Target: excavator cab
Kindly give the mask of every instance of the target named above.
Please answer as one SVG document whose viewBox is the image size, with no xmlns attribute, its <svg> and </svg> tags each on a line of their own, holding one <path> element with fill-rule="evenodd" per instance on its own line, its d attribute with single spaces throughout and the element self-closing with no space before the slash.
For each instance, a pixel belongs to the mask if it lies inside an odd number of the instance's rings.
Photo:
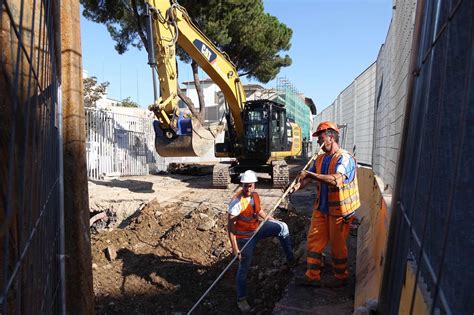
<svg viewBox="0 0 474 315">
<path fill-rule="evenodd" d="M 266 161 L 270 158 L 273 152 L 285 151 L 289 150 L 288 131 L 291 132 L 288 127 L 286 116 L 286 112 L 284 106 L 269 100 L 258 100 L 256 101 L 248 101 L 245 106 L 244 113 L 244 127 L 245 131 L 244 144 L 244 154 L 247 159 L 257 160 L 261 162 Z"/>
</svg>

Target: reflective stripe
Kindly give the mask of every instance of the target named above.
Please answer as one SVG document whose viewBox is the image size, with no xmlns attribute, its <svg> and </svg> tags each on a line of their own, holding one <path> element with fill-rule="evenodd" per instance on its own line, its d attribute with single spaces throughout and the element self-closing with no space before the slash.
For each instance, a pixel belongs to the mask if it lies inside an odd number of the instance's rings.
<svg viewBox="0 0 474 315">
<path fill-rule="evenodd" d="M 344 274 L 346 272 L 346 268 L 333 268 L 334 272 L 337 274 Z"/>
<path fill-rule="evenodd" d="M 247 221 L 247 222 L 251 221 L 256 220 L 255 217 L 251 216 L 245 216 L 241 214 L 236 217 L 240 220 Z"/>
<path fill-rule="evenodd" d="M 355 189 L 356 188 L 355 181 L 352 181 L 352 182 L 339 188 L 340 187 L 333 186 L 329 186 L 328 184 L 329 192 L 331 192 L 346 191 L 351 189 Z"/>
<path fill-rule="evenodd" d="M 322 254 L 317 252 L 308 252 L 307 255 L 307 257 L 311 258 L 320 259 L 322 258 Z"/>
<path fill-rule="evenodd" d="M 252 196 L 253 202 L 248 200 L 244 197 L 242 193 L 237 194 L 240 198 L 241 211 L 237 218 L 235 222 L 234 228 L 235 234 L 237 238 L 245 238 L 251 236 L 258 227 L 257 213 L 260 211 L 260 201 L 259 197 L 257 193 L 253 193 Z"/>
<path fill-rule="evenodd" d="M 340 206 L 348 204 L 350 204 L 359 200 L 359 196 L 357 195 L 353 195 L 341 201 L 334 201 L 328 202 L 329 207 Z"/>
<path fill-rule="evenodd" d="M 310 270 L 318 270 L 322 267 L 321 266 L 320 264 L 309 264 L 308 262 L 307 267 L 307 269 Z"/>
<path fill-rule="evenodd" d="M 330 215 L 335 216 L 343 216 L 354 211 L 360 207 L 360 201 L 356 169 L 355 169 L 354 177 L 352 181 L 346 184 L 344 183 L 339 187 L 332 186 L 328 185 L 327 196 L 327 205 Z M 348 152 L 340 148 L 336 153 L 332 155 L 326 174 L 335 174 L 337 170 L 336 167 L 339 159 L 344 156 L 355 160 L 353 156 Z M 317 196 L 312 209 L 320 209 L 321 189 L 320 190 L 321 183 L 317 181 L 316 190 Z M 323 160 L 326 155 L 321 154 L 316 160 L 315 165 L 316 173 L 322 173 L 322 168 Z"/>
<path fill-rule="evenodd" d="M 332 258 L 333 265 L 334 264 L 346 264 L 348 260 L 347 258 Z"/>
</svg>

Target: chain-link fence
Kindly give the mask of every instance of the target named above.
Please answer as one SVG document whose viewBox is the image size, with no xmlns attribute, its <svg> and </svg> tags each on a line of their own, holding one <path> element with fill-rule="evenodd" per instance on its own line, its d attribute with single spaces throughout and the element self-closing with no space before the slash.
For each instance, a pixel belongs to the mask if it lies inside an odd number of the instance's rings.
<svg viewBox="0 0 474 315">
<path fill-rule="evenodd" d="M 417 291 L 423 291 L 428 302 L 428 311 L 432 314 L 473 314 L 474 270 L 473 262 L 474 252 L 474 240 L 472 224 L 474 217 L 474 208 L 470 199 L 474 194 L 473 184 L 471 183 L 474 147 L 474 2 L 470 0 L 439 0 L 425 1 L 421 17 L 421 27 L 416 75 L 410 112 L 406 143 L 402 149 L 403 169 L 397 184 L 400 190 L 391 227 L 391 241 L 387 248 L 391 262 L 385 270 L 381 309 L 387 314 L 396 314 L 398 309 L 392 302 L 398 300 L 402 288 L 406 288 L 405 278 L 408 262 L 414 266 L 414 284 L 410 288 L 408 313 L 416 313 Z"/>
<path fill-rule="evenodd" d="M 60 127 L 60 113 L 61 105 L 58 98 L 58 32 L 55 28 L 59 1 L 48 1 L 5 0 L 0 2 L 0 144 L 1 168 L 0 249 L 0 314 L 33 314 L 38 313 L 51 314 L 64 312 L 64 271 L 62 262 L 64 245 L 62 229 L 63 224 L 61 156 Z"/>
</svg>

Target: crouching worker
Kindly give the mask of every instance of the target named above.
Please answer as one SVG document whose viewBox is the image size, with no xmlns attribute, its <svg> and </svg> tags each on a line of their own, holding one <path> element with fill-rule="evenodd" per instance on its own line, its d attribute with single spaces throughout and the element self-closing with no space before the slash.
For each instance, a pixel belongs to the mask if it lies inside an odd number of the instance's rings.
<svg viewBox="0 0 474 315">
<path fill-rule="evenodd" d="M 249 311 L 250 307 L 247 301 L 246 282 L 247 273 L 250 267 L 254 250 L 258 241 L 263 238 L 270 237 L 278 237 L 285 254 L 289 267 L 294 266 L 296 262 L 292 250 L 288 227 L 286 223 L 276 220 L 270 216 L 253 238 L 252 238 L 259 225 L 259 218 L 263 220 L 267 218 L 267 214 L 261 208 L 260 199 L 258 194 L 255 190 L 255 185 L 257 178 L 255 172 L 248 170 L 239 177 L 242 184 L 242 189 L 233 196 L 228 207 L 228 233 L 234 255 L 236 255 L 239 261 L 236 281 L 237 289 L 237 302 L 239 309 L 243 312 Z M 247 242 L 248 244 L 242 252 L 241 250 Z"/>
</svg>

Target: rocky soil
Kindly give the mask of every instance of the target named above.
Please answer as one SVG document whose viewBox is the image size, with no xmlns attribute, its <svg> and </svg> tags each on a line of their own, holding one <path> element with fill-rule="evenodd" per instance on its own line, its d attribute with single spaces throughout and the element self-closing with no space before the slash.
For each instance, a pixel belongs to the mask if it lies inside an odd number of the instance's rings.
<svg viewBox="0 0 474 315">
<path fill-rule="evenodd" d="M 233 185 L 227 189 L 211 189 L 211 176 L 156 175 L 152 176 L 117 179 L 111 181 L 90 183 L 91 205 L 96 206 L 95 212 L 125 207 L 133 216 L 122 222 L 126 215 L 121 213 L 115 224 L 93 230 L 92 243 L 94 289 L 96 297 L 96 313 L 101 314 L 184 314 L 193 306 L 228 264 L 232 257 L 225 227 L 227 219 L 226 203 L 239 186 Z M 269 314 L 281 296 L 293 272 L 287 268 L 278 240 L 267 239 L 259 243 L 248 279 L 250 303 L 254 306 L 252 313 Z M 234 264 L 195 310 L 195 314 L 239 314 L 235 301 L 235 282 L 236 264 Z M 288 223 L 296 252 L 302 254 L 303 250 L 301 246 L 309 220 L 307 216 L 299 215 L 284 205 L 274 216 Z M 281 190 L 271 188 L 270 180 L 264 178 L 258 183 L 257 190 L 261 195 L 264 208 L 271 209 L 282 194 Z"/>
</svg>

